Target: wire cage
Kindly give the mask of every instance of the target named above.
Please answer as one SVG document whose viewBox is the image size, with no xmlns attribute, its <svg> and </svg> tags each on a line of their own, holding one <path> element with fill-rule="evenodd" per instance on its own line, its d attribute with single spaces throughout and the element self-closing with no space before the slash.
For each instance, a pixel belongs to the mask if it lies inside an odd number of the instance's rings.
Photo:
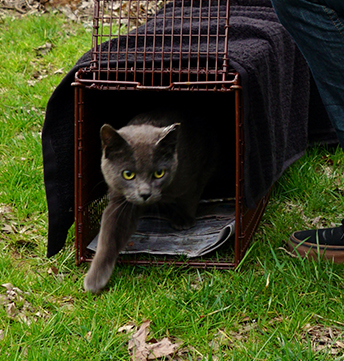
<svg viewBox="0 0 344 361">
<path fill-rule="evenodd" d="M 92 45 L 89 66 L 79 69 L 75 76 L 75 171 L 75 229 L 76 263 L 90 261 L 92 256 L 86 247 L 99 231 L 100 219 L 106 203 L 106 189 L 100 171 L 100 141 L 94 137 L 111 112 L 116 112 L 115 127 L 120 128 L 134 115 L 147 108 L 149 103 L 166 104 L 173 102 L 202 105 L 206 103 L 224 129 L 231 128 L 231 141 L 223 139 L 225 167 L 234 179 L 221 187 L 230 189 L 229 194 L 235 198 L 235 237 L 233 251 L 233 257 L 229 260 L 209 257 L 185 260 L 151 258 L 121 257 L 119 262 L 138 264 L 163 264 L 170 263 L 200 267 L 231 268 L 237 266 L 244 256 L 252 236 L 258 225 L 268 200 L 268 195 L 262 198 L 255 209 L 245 207 L 243 190 L 244 174 L 244 138 L 242 92 L 239 74 L 230 68 L 227 56 L 230 9 L 230 0 L 94 0 Z M 230 115 L 223 115 L 223 104 L 230 110 Z M 222 103 L 222 107 L 213 106 Z"/>
</svg>

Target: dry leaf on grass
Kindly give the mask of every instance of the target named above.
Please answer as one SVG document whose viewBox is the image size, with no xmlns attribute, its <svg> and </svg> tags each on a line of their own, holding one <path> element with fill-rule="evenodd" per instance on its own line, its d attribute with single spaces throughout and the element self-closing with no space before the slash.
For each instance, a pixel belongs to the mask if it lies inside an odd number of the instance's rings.
<svg viewBox="0 0 344 361">
<path fill-rule="evenodd" d="M 166 337 L 160 341 L 152 340 L 152 342 L 146 343 L 146 339 L 149 333 L 150 320 L 145 321 L 133 335 L 128 344 L 128 350 L 132 356 L 132 361 L 142 361 L 159 359 L 159 358 L 174 354 L 181 345 L 178 343 L 174 344 Z"/>
<path fill-rule="evenodd" d="M 28 294 L 27 292 L 23 292 L 20 288 L 14 287 L 11 283 L 7 283 L 0 285 L 6 289 L 6 295 L 0 295 L 0 304 L 6 308 L 6 312 L 9 317 L 14 320 L 30 325 L 33 321 L 37 321 L 38 318 L 45 317 L 48 315 L 48 312 L 44 310 L 43 311 L 39 311 L 32 306 L 25 298 Z"/>
<path fill-rule="evenodd" d="M 328 353 L 332 355 L 343 355 L 344 351 L 344 338 L 343 331 L 340 329 L 335 327 L 331 327 L 319 324 L 314 326 L 308 324 L 304 327 L 304 331 L 302 335 L 301 340 L 307 343 L 310 341 L 312 349 L 316 352 L 323 351 Z"/>
<path fill-rule="evenodd" d="M 4 204 L 0 204 L 0 217 L 5 216 L 12 216 L 13 212 L 12 208 L 9 206 Z"/>
<path fill-rule="evenodd" d="M 50 275 L 55 274 L 53 275 L 57 275 L 59 272 L 58 268 L 52 265 L 48 270 L 47 273 Z"/>
<path fill-rule="evenodd" d="M 16 244 L 21 245 L 25 245 L 34 244 L 39 238 L 44 238 L 38 234 L 39 228 L 33 226 L 33 224 L 39 216 L 28 217 L 20 221 L 16 216 L 12 208 L 6 205 L 0 203 L 0 233 L 3 239 L 9 239 Z M 7 237 L 8 234 L 14 237 Z M 21 158 L 23 160 L 27 158 Z"/>
<path fill-rule="evenodd" d="M 48 275 L 53 276 L 59 281 L 61 282 L 65 279 L 66 275 L 65 273 L 61 273 L 58 268 L 53 265 L 50 267 L 49 267 L 47 271 Z"/>
<path fill-rule="evenodd" d="M 14 225 L 8 224 L 4 224 L 6 225 L 2 226 L 1 231 L 5 233 L 10 234 L 18 233 L 16 227 L 15 229 Z"/>
<path fill-rule="evenodd" d="M 127 333 L 133 330 L 135 326 L 134 324 L 130 323 L 128 324 L 127 324 L 119 328 L 117 332 L 125 332 Z"/>
<path fill-rule="evenodd" d="M 51 43 L 47 42 L 45 44 L 34 49 L 36 53 L 37 56 L 43 56 L 50 52 L 53 46 Z"/>
</svg>

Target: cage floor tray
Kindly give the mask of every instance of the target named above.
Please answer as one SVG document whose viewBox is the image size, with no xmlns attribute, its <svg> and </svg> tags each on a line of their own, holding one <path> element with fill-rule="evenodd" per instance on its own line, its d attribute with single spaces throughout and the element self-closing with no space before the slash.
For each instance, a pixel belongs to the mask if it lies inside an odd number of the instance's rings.
<svg viewBox="0 0 344 361">
<path fill-rule="evenodd" d="M 143 216 L 140 220 L 137 231 L 131 238 L 123 254 L 134 254 L 145 253 L 157 255 L 170 255 L 168 256 L 183 255 L 189 257 L 199 257 L 213 251 L 221 246 L 226 242 L 234 235 L 235 225 L 235 204 L 233 201 L 213 200 L 211 201 L 204 201 L 200 204 L 196 220 L 195 226 L 187 230 L 177 231 L 170 226 L 167 219 L 161 214 L 152 214 Z M 95 251 L 97 247 L 98 234 L 93 241 L 87 246 L 88 250 Z"/>
</svg>

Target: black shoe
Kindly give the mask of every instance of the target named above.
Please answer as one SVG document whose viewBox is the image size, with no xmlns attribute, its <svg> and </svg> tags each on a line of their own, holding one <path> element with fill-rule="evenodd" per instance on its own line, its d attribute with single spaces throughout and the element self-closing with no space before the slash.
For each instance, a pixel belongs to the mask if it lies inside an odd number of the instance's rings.
<svg viewBox="0 0 344 361">
<path fill-rule="evenodd" d="M 294 254 L 298 254 L 302 257 L 318 258 L 319 255 L 325 259 L 333 260 L 334 263 L 344 263 L 344 219 L 341 226 L 337 227 L 315 230 L 298 231 L 293 233 L 290 237 L 288 244 L 290 251 Z"/>
</svg>

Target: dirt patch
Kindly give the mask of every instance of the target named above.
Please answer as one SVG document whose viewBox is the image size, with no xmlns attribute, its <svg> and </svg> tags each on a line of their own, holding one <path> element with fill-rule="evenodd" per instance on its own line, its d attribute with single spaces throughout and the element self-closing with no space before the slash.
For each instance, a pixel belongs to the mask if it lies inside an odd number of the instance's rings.
<svg viewBox="0 0 344 361">
<path fill-rule="evenodd" d="M 0 0 L 0 16 L 9 16 L 20 17 L 35 14 L 42 14 L 50 12 L 53 13 L 62 13 L 70 20 L 78 22 L 84 22 L 91 21 L 93 14 L 93 0 Z"/>
<path fill-rule="evenodd" d="M 301 340 L 306 344 L 310 344 L 314 352 L 325 352 L 331 355 L 344 355 L 344 343 L 343 332 L 342 328 L 331 326 L 332 327 L 319 324 L 312 326 L 308 323 L 304 328 Z"/>
<path fill-rule="evenodd" d="M 76 22 L 88 23 L 92 27 L 92 20 L 94 13 L 94 0 L 0 0 L 0 16 L 10 16 L 19 17 L 34 14 L 43 14 L 48 12 L 55 13 L 62 13 L 69 19 Z M 148 3 L 146 1 L 136 0 L 129 3 L 129 1 L 123 1 L 123 3 L 116 2 L 104 4 L 108 12 L 111 6 L 111 11 L 118 15 L 121 11 L 121 24 L 126 26 L 126 15 L 130 14 L 133 20 L 134 24 L 129 24 L 131 29 L 136 23 L 135 17 L 137 14 L 142 15 L 150 15 L 154 13 L 157 7 L 159 8 L 164 4 L 164 0 L 160 0 L 156 3 L 152 1 Z M 139 20 L 140 26 L 143 22 Z"/>
</svg>

